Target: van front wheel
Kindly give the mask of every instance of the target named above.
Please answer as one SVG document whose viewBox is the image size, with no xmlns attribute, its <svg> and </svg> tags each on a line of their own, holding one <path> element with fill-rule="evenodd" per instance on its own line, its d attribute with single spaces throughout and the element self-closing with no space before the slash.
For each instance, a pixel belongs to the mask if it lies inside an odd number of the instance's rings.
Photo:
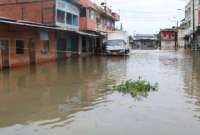
<svg viewBox="0 0 200 135">
<path fill-rule="evenodd" d="M 129 54 L 130 52 L 129 48 L 128 50 L 125 51 L 125 54 Z"/>
</svg>

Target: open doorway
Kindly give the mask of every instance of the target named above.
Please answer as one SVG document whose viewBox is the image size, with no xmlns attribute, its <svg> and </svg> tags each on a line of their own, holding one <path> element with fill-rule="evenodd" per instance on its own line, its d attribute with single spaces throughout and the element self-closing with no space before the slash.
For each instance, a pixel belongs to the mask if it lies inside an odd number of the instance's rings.
<svg viewBox="0 0 200 135">
<path fill-rule="evenodd" d="M 88 52 L 87 51 L 86 38 L 87 37 L 82 37 L 82 52 L 84 53 Z"/>
<path fill-rule="evenodd" d="M 57 59 L 60 60 L 67 58 L 66 57 L 66 48 L 67 40 L 63 38 L 59 39 L 58 38 L 57 45 Z"/>
</svg>

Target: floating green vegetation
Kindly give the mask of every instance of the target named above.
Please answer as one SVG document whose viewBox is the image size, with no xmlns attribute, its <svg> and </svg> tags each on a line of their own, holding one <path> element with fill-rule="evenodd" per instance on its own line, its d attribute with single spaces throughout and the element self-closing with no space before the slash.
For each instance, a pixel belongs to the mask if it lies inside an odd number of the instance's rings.
<svg viewBox="0 0 200 135">
<path fill-rule="evenodd" d="M 117 85 L 113 86 L 113 90 L 116 91 L 121 92 L 125 94 L 126 94 L 130 93 L 133 97 L 147 97 L 149 92 L 154 91 L 158 91 L 159 87 L 158 83 L 156 83 L 152 85 L 151 84 L 151 83 L 145 80 L 143 80 L 140 78 L 137 80 L 130 80 L 123 82 L 119 85 Z"/>
</svg>

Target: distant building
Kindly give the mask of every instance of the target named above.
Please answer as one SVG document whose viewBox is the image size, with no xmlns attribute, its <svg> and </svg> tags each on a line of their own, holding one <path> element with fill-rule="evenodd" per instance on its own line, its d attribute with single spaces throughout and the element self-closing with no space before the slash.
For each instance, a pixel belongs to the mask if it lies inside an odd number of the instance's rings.
<svg viewBox="0 0 200 135">
<path fill-rule="evenodd" d="M 146 50 L 151 49 L 155 49 L 159 47 L 159 43 L 158 40 L 159 42 L 157 35 L 153 34 L 138 34 L 134 36 L 133 39 L 133 43 L 132 48 L 135 49 L 142 49 Z"/>
<path fill-rule="evenodd" d="M 172 28 L 173 29 L 162 29 L 160 32 L 160 46 L 162 50 L 172 50 L 176 49 L 177 45 L 177 33 L 176 29 Z"/>
</svg>

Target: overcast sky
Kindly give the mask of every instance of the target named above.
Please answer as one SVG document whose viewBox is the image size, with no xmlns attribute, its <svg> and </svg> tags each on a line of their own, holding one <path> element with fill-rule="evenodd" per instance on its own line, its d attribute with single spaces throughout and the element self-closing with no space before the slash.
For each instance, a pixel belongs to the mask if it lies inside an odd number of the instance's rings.
<svg viewBox="0 0 200 135">
<path fill-rule="evenodd" d="M 113 10 L 119 12 L 119 8 L 120 9 L 121 21 L 120 23 L 122 23 L 124 27 L 124 29 L 131 33 L 138 33 L 142 34 L 149 33 L 157 33 L 160 29 L 161 28 L 167 28 L 176 25 L 177 20 L 182 20 L 184 16 L 184 12 L 183 11 L 179 11 L 176 9 L 184 9 L 185 5 L 186 4 L 188 0 L 107 0 L 108 6 L 111 6 Z M 105 1 L 106 0 L 92 0 L 98 3 Z"/>
</svg>

